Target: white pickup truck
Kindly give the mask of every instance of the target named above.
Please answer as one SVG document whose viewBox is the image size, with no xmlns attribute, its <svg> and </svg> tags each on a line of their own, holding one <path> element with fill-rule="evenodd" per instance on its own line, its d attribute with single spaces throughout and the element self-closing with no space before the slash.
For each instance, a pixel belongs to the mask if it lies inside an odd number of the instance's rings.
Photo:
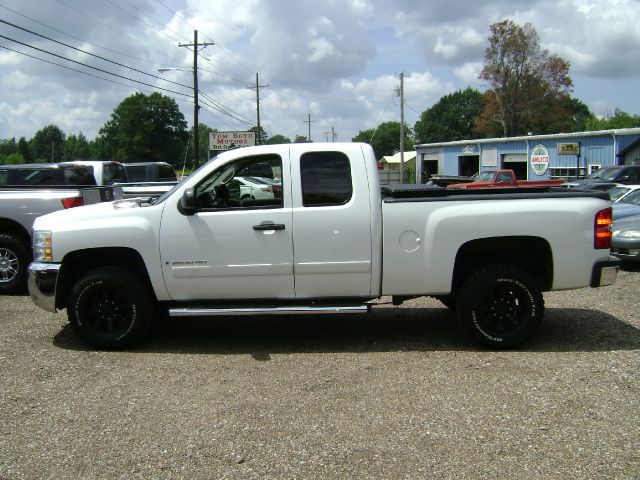
<svg viewBox="0 0 640 480">
<path fill-rule="evenodd" d="M 371 299 L 391 295 L 396 303 L 415 296 L 434 295 L 456 311 L 461 325 L 475 340 L 488 347 L 509 349 L 531 338 L 543 318 L 543 291 L 612 285 L 617 275 L 617 262 L 609 257 L 611 210 L 607 193 L 548 188 L 452 191 L 407 185 L 385 187 L 381 193 L 373 149 L 364 143 L 332 143 L 259 146 L 228 151 L 201 167 L 171 191 L 149 204 L 133 198 L 40 216 L 33 225 L 35 262 L 30 265 L 29 291 L 36 304 L 49 311 L 66 308 L 72 328 L 86 343 L 101 348 L 122 348 L 142 340 L 156 315 L 195 316 L 368 312 Z M 236 177 L 259 173 L 279 187 L 270 198 L 243 199 Z"/>
</svg>

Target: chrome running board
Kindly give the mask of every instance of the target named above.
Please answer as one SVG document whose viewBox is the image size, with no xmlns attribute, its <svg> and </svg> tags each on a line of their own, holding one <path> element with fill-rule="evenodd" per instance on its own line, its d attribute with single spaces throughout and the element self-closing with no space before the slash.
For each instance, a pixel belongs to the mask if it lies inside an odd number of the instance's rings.
<svg viewBox="0 0 640 480">
<path fill-rule="evenodd" d="M 268 307 L 218 308 L 195 307 L 179 308 L 170 308 L 168 311 L 170 317 L 215 316 L 239 316 L 262 315 L 292 315 L 315 314 L 333 314 L 368 313 L 371 305 L 358 305 L 356 306 L 324 306 L 320 307 L 304 306 L 280 307 Z"/>
</svg>

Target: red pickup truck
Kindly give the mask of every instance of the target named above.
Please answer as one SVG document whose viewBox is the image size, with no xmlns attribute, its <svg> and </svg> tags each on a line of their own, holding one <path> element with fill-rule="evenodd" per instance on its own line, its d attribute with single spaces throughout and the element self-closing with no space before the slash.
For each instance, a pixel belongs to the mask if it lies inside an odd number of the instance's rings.
<svg viewBox="0 0 640 480">
<path fill-rule="evenodd" d="M 497 170 L 486 170 L 479 173 L 474 181 L 469 183 L 459 183 L 447 185 L 447 188 L 469 189 L 492 188 L 538 187 L 542 187 L 559 186 L 563 184 L 565 180 L 549 180 L 529 181 L 517 180 L 514 171 L 509 169 L 501 169 Z"/>
</svg>

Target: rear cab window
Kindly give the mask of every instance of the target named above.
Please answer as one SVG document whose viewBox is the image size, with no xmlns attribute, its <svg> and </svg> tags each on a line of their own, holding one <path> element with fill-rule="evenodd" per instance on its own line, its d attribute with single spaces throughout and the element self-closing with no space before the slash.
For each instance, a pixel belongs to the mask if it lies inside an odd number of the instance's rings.
<svg viewBox="0 0 640 480">
<path fill-rule="evenodd" d="M 352 199 L 353 191 L 351 168 L 349 160 L 345 153 L 328 151 L 329 152 L 314 152 L 304 153 L 300 158 L 301 182 L 303 206 L 308 207 L 335 206 L 346 204 Z"/>
</svg>

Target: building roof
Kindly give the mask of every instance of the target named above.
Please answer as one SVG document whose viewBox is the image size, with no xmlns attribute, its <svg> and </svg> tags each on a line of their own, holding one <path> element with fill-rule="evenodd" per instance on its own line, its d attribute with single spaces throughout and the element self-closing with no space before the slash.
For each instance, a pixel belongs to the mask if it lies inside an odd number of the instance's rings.
<svg viewBox="0 0 640 480">
<path fill-rule="evenodd" d="M 399 152 L 391 156 L 383 156 L 381 161 L 388 163 L 400 163 L 400 152 Z M 417 155 L 416 151 L 404 151 L 404 162 L 414 161 Z"/>
<path fill-rule="evenodd" d="M 450 146 L 474 144 L 499 143 L 510 142 L 533 140 L 554 139 L 559 139 L 580 137 L 589 136 L 616 136 L 640 134 L 640 128 L 628 128 L 624 129 L 620 129 L 596 131 L 578 132 L 538 135 L 532 135 L 513 137 L 502 137 L 486 139 L 485 138 L 433 143 L 419 144 L 415 147 L 433 147 Z"/>
</svg>

